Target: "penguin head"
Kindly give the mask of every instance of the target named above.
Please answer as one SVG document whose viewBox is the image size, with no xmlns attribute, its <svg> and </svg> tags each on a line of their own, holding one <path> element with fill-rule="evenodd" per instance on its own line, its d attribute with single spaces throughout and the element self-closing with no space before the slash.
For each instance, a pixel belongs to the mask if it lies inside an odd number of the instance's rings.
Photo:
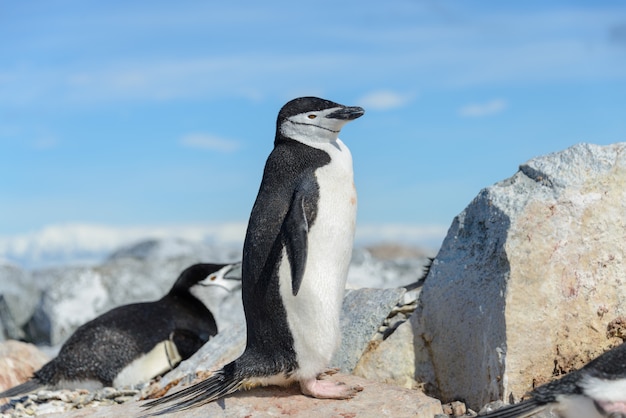
<svg viewBox="0 0 626 418">
<path fill-rule="evenodd" d="M 276 142 L 285 137 L 309 145 L 322 142 L 332 142 L 336 140 L 341 129 L 345 124 L 363 115 L 365 111 L 360 107 L 349 107 L 324 99 L 313 97 L 301 97 L 290 101 L 282 107 L 278 115 Z"/>
<path fill-rule="evenodd" d="M 180 275 L 169 293 L 175 292 L 187 291 L 194 286 L 199 285 L 205 286 L 214 285 L 219 286 L 231 291 L 241 286 L 241 276 L 240 263 L 228 264 L 220 264 L 198 263 L 186 268 Z"/>
<path fill-rule="evenodd" d="M 242 282 L 241 262 L 223 265 L 220 269 L 213 272 L 204 279 L 198 282 L 199 285 L 206 286 L 218 286 L 223 288 L 228 291 L 233 291 L 241 288 Z"/>
</svg>

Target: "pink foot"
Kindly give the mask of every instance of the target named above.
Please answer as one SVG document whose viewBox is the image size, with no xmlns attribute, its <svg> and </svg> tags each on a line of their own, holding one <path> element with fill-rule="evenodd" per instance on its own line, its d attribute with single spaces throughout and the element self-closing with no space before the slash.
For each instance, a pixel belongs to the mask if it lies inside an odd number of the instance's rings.
<svg viewBox="0 0 626 418">
<path fill-rule="evenodd" d="M 350 387 L 340 382 L 336 382 L 328 380 L 319 380 L 315 378 L 300 381 L 301 390 L 303 394 L 322 399 L 349 399 L 355 396 L 359 392 L 363 390 L 363 388 L 359 386 Z"/>
</svg>

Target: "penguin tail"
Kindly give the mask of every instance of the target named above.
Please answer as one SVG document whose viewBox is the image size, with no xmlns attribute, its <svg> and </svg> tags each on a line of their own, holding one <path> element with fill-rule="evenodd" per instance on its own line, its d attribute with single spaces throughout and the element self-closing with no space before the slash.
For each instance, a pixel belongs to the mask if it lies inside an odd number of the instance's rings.
<svg viewBox="0 0 626 418">
<path fill-rule="evenodd" d="M 24 383 L 13 387 L 3 392 L 0 392 L 0 398 L 10 398 L 14 397 L 31 392 L 40 388 L 43 386 L 40 381 L 36 378 L 32 378 Z"/>
<path fill-rule="evenodd" d="M 519 418 L 528 417 L 539 412 L 544 409 L 546 405 L 538 403 L 536 400 L 531 398 L 516 404 L 506 406 L 495 411 L 482 415 L 480 415 L 476 418 Z"/>
<path fill-rule="evenodd" d="M 150 411 L 147 416 L 160 415 L 172 413 L 178 411 L 185 410 L 212 402 L 236 391 L 242 387 L 244 383 L 244 379 L 237 377 L 234 372 L 233 362 L 223 368 L 217 371 L 207 379 L 179 391 L 149 402 L 142 406 L 149 409 L 158 408 L 154 412 Z"/>
</svg>

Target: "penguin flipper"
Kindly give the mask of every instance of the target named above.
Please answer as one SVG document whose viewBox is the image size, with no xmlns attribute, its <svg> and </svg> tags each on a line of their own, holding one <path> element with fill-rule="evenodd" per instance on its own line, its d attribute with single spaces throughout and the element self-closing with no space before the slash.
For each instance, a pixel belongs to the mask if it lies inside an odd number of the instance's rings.
<svg viewBox="0 0 626 418">
<path fill-rule="evenodd" d="M 0 398 L 9 398 L 28 393 L 38 389 L 43 386 L 41 382 L 37 378 L 33 378 L 21 384 L 8 389 L 4 392 L 0 392 Z"/>
<path fill-rule="evenodd" d="M 216 332 L 211 335 L 206 334 L 206 337 L 194 331 L 186 329 L 176 329 L 172 332 L 170 337 L 183 361 L 189 358 L 205 344 L 211 336 L 215 336 Z"/>
<path fill-rule="evenodd" d="M 287 229 L 283 234 L 286 248 L 291 268 L 292 284 L 292 294 L 296 296 L 303 280 L 308 250 L 308 222 L 305 211 L 305 197 L 304 193 L 297 191 L 282 226 Z"/>
<path fill-rule="evenodd" d="M 235 377 L 233 373 L 229 370 L 227 366 L 216 372 L 208 378 L 200 382 L 179 391 L 149 402 L 141 406 L 149 409 L 172 402 L 177 402 L 172 405 L 161 408 L 142 417 L 167 414 L 203 405 L 211 402 L 236 391 L 242 386 L 243 381 Z"/>
<path fill-rule="evenodd" d="M 495 411 L 482 415 L 480 415 L 476 418 L 523 418 L 539 412 L 546 407 L 546 404 L 542 404 L 531 398 L 516 404 L 506 406 Z"/>
</svg>

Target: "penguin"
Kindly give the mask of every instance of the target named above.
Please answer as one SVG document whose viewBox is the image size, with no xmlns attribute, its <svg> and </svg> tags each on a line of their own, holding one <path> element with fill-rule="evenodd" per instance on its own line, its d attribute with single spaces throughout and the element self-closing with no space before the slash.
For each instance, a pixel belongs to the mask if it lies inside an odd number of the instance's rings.
<svg viewBox="0 0 626 418">
<path fill-rule="evenodd" d="M 569 373 L 563 377 L 534 389 L 530 394 L 530 398 L 517 404 L 506 406 L 498 410 L 479 416 L 483 418 L 505 418 L 528 417 L 545 410 L 550 410 L 562 418 L 598 418 L 602 417 L 621 418 L 626 418 L 626 343 L 622 343 L 593 360 L 580 369 Z"/>
<path fill-rule="evenodd" d="M 244 242 L 242 262 L 242 297 L 247 329 L 245 350 L 239 357 L 197 384 L 143 405 L 150 408 L 162 405 L 151 414 L 158 415 L 185 409 L 211 402 L 240 389 L 248 389 L 260 385 L 285 385 L 298 382 L 302 393 L 316 398 L 349 399 L 362 389 L 321 379 L 340 341 L 339 317 L 352 250 L 356 218 L 357 195 L 354 184 L 351 152 L 337 136 L 344 125 L 364 114 L 362 107 L 348 107 L 322 98 L 302 97 L 287 102 L 278 113 L 274 146 L 266 162 L 258 194 L 252 209 Z"/>
<path fill-rule="evenodd" d="M 214 317 L 210 311 L 192 292 L 194 285 L 217 285 L 232 291 L 242 283 L 232 272 L 238 268 L 238 264 L 213 264 L 199 263 L 186 268 L 180 275 L 169 292 L 158 301 L 130 304 L 115 308 L 80 326 L 62 346 L 57 356 L 38 370 L 30 380 L 0 393 L 0 398 L 14 397 L 40 388 L 53 389 L 73 389 L 77 388 L 94 389 L 106 386 L 120 387 L 131 386 L 151 379 L 168 371 L 193 354 L 218 331 Z"/>
</svg>

